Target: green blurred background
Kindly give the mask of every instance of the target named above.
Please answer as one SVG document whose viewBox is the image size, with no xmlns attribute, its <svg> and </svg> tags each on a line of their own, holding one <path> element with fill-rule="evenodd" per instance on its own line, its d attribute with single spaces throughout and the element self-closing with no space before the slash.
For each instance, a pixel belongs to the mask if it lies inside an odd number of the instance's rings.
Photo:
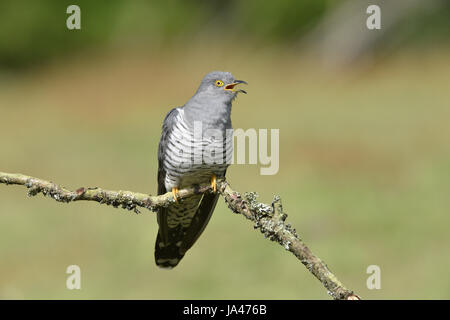
<svg viewBox="0 0 450 320">
<path fill-rule="evenodd" d="M 233 165 L 228 171 L 228 179 L 237 191 L 259 191 L 261 201 L 270 202 L 274 194 L 280 194 L 290 222 L 313 251 L 324 260 L 344 284 L 367 299 L 450 299 L 450 242 L 449 229 L 450 191 L 450 5 L 448 1 L 332 1 L 328 0 L 232 1 L 171 0 L 167 1 L 33 1 L 1 0 L 0 13 L 0 171 L 24 173 L 58 182 L 69 188 L 88 186 L 156 193 L 156 154 L 162 120 L 170 108 L 181 105 L 195 92 L 201 78 L 211 70 L 225 70 L 249 82 L 248 95 L 239 97 L 232 108 L 234 128 L 280 128 L 280 171 L 274 176 L 261 176 L 257 165 Z M 23 187 L 1 185 L 0 190 L 0 298 L 129 299 L 328 299 L 326 291 L 295 257 L 262 237 L 242 216 L 231 214 L 221 199 L 208 228 L 176 269 L 169 271 L 158 269 L 153 262 L 153 248 L 157 230 L 156 215 L 145 212 L 141 215 L 91 203 L 61 204 L 43 197 L 27 198 Z M 379 4 L 382 12 L 382 30 L 370 31 L 365 27 L 367 5 Z M 66 267 L 73 264 L 81 266 L 82 290 L 66 290 Z M 66 29 L 66 7 L 72 3 L 81 6 L 81 30 Z M 381 290 L 366 289 L 366 268 L 373 263 L 381 268 Z"/>
</svg>

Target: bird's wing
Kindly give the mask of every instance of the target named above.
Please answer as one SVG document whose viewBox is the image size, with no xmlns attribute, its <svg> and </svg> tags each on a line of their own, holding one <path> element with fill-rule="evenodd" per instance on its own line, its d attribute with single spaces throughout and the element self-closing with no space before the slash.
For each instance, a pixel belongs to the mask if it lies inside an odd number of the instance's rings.
<svg viewBox="0 0 450 320">
<path fill-rule="evenodd" d="M 158 175 L 157 179 L 158 185 L 158 195 L 162 195 L 169 191 L 165 187 L 165 179 L 166 173 L 164 169 L 163 160 L 165 157 L 166 151 L 169 141 L 168 142 L 169 136 L 175 124 L 175 120 L 178 114 L 178 108 L 173 108 L 166 116 L 163 122 L 162 131 L 161 137 L 158 149 Z M 167 214 L 167 208 L 162 208 L 162 207 L 158 209 L 157 219 L 159 226 L 159 232 L 161 235 L 163 240 L 167 242 L 167 231 L 168 229 L 166 216 Z"/>
</svg>

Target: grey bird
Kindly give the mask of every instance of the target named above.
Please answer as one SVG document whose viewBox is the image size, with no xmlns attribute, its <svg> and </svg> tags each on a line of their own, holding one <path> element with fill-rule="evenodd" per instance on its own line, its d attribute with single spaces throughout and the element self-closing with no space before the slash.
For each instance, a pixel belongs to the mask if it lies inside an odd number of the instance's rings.
<svg viewBox="0 0 450 320">
<path fill-rule="evenodd" d="M 215 71 L 208 74 L 204 77 L 198 89 L 194 95 L 184 106 L 172 109 L 166 116 L 163 122 L 161 137 L 158 150 L 158 195 L 164 194 L 171 191 L 176 201 L 167 207 L 158 209 L 157 217 L 159 229 L 155 245 L 155 261 L 158 266 L 164 268 L 171 268 L 175 267 L 200 236 L 209 221 L 218 200 L 218 194 L 216 188 L 216 179 L 224 177 L 233 154 L 231 113 L 232 103 L 239 92 L 246 93 L 243 89 L 238 89 L 238 85 L 247 83 L 241 80 L 236 80 L 231 73 Z M 197 195 L 178 201 L 177 195 L 179 189 L 195 186 L 210 182 L 214 192 Z"/>
</svg>

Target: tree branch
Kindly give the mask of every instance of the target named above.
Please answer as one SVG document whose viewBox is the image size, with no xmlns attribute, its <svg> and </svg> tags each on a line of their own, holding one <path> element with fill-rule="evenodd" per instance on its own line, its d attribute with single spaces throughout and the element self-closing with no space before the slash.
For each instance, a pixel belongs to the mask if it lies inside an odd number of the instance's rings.
<svg viewBox="0 0 450 320">
<path fill-rule="evenodd" d="M 260 230 L 266 238 L 275 241 L 298 258 L 302 263 L 323 285 L 334 299 L 358 300 L 360 298 L 341 283 L 322 260 L 315 256 L 299 237 L 291 225 L 285 223 L 287 215 L 283 210 L 280 197 L 276 195 L 271 205 L 261 203 L 256 200 L 257 195 L 254 191 L 243 195 L 231 189 L 227 181 L 221 179 L 218 183 L 218 190 L 232 211 L 240 214 L 255 223 L 254 228 Z M 155 212 L 159 207 L 165 207 L 174 202 L 171 192 L 159 196 L 155 196 L 129 191 L 115 191 L 98 188 L 80 188 L 75 191 L 71 191 L 61 186 L 48 181 L 20 174 L 14 174 L 0 172 L 0 183 L 6 184 L 25 185 L 28 189 L 28 195 L 33 196 L 39 193 L 50 197 L 59 202 L 86 201 L 94 201 L 130 210 L 139 213 L 138 207 L 146 208 Z M 210 184 L 179 190 L 179 200 L 201 193 L 212 192 Z"/>
</svg>

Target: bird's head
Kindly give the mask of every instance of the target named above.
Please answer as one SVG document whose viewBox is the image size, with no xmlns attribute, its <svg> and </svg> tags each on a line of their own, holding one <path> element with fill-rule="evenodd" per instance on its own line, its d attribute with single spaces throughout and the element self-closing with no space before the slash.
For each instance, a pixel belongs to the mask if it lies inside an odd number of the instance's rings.
<svg viewBox="0 0 450 320">
<path fill-rule="evenodd" d="M 246 93 L 246 92 L 238 87 L 238 85 L 247 84 L 245 81 L 235 79 L 231 73 L 215 71 L 208 74 L 203 78 L 199 87 L 195 95 L 184 105 L 185 115 L 189 122 L 202 121 L 206 125 L 213 127 L 218 127 L 222 126 L 227 127 L 231 126 L 231 121 L 230 119 L 232 102 L 239 92 Z"/>
<path fill-rule="evenodd" d="M 206 75 L 202 80 L 200 86 L 197 91 L 197 94 L 204 94 L 221 100 L 230 101 L 230 102 L 235 98 L 238 93 L 248 93 L 244 90 L 237 87 L 242 84 L 248 84 L 242 80 L 236 80 L 232 74 L 228 72 L 215 71 Z"/>
</svg>

